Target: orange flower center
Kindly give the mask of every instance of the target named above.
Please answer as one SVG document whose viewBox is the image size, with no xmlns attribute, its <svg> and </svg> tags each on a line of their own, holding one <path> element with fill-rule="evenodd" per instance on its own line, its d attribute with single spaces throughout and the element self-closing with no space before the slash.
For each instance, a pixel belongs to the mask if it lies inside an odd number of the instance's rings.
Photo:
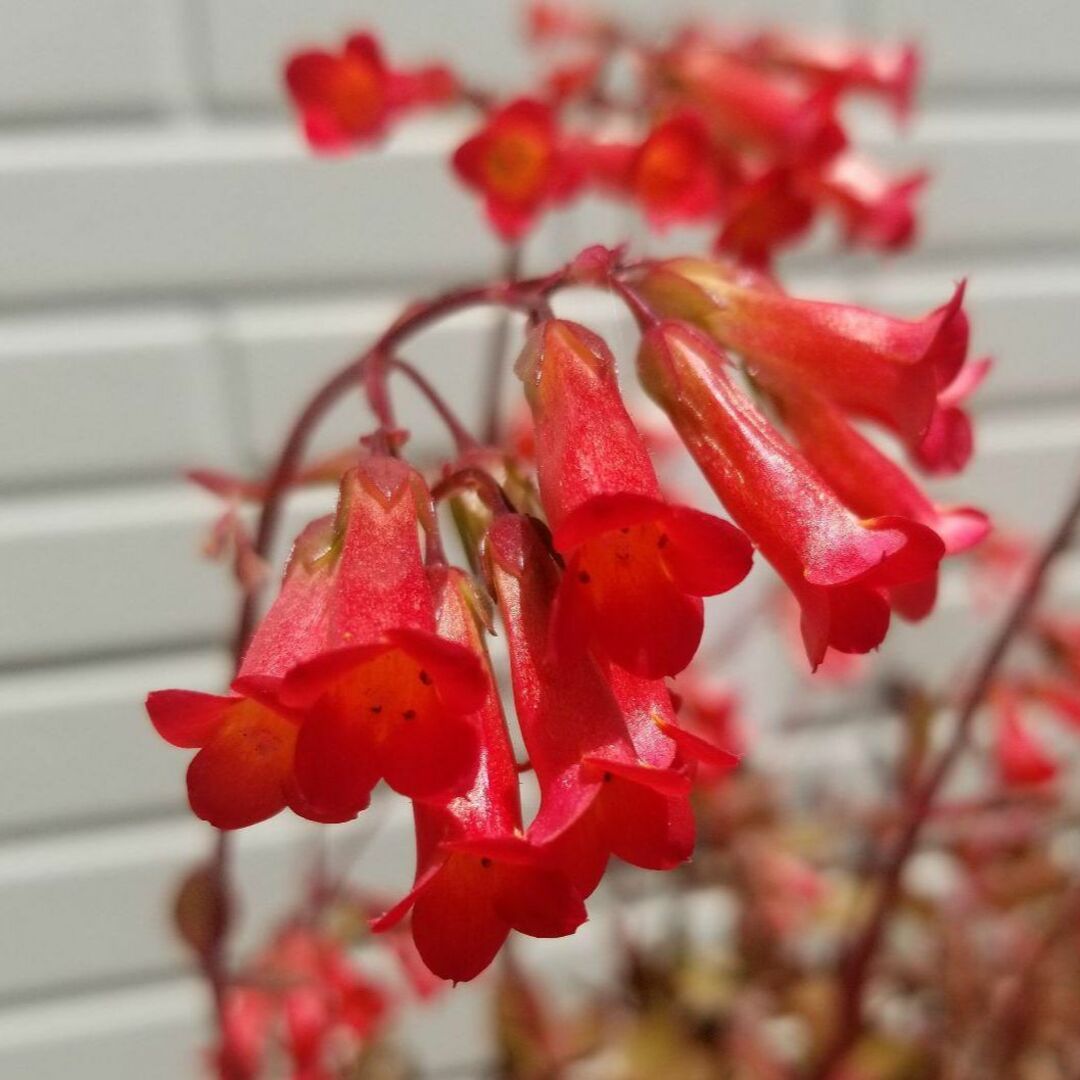
<svg viewBox="0 0 1080 1080">
<path fill-rule="evenodd" d="M 546 181 L 552 156 L 550 144 L 542 133 L 524 127 L 498 133 L 492 140 L 484 157 L 483 167 L 487 188 L 499 197 L 516 202 L 524 202 L 536 197 Z"/>
<path fill-rule="evenodd" d="M 644 146 L 635 171 L 635 186 L 640 197 L 649 203 L 662 205 L 678 197 L 686 184 L 696 163 L 694 151 L 683 138 L 654 139 Z"/>
<path fill-rule="evenodd" d="M 647 523 L 611 530 L 586 542 L 577 551 L 573 566 L 577 582 L 591 593 L 594 603 L 602 604 L 608 599 L 615 600 L 628 593 L 636 594 L 641 590 L 647 590 L 650 583 L 658 577 L 666 576 L 659 553 L 668 545 L 668 537 L 656 523 Z"/>
<path fill-rule="evenodd" d="M 385 104 L 385 92 L 380 73 L 368 64 L 349 58 L 339 66 L 332 90 L 333 107 L 340 123 L 351 132 L 363 132 L 374 126 L 382 114 Z"/>
<path fill-rule="evenodd" d="M 438 709 L 438 701 L 431 676 L 412 658 L 400 649 L 392 649 L 361 664 L 334 684 L 328 695 L 338 713 L 369 726 L 377 740 L 384 739 L 398 722 L 409 723 Z"/>
</svg>

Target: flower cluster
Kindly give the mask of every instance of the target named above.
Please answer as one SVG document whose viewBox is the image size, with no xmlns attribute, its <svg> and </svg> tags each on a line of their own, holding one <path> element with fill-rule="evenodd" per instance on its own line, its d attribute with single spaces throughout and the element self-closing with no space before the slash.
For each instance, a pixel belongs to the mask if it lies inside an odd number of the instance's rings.
<svg viewBox="0 0 1080 1080">
<path fill-rule="evenodd" d="M 875 420 L 904 438 L 917 459 L 940 405 L 938 392 L 962 376 L 968 332 L 959 296 L 917 323 L 789 297 L 757 277 L 740 277 L 724 265 L 688 260 L 623 265 L 618 253 L 590 249 L 544 286 L 607 282 L 643 324 L 638 370 L 737 524 L 671 499 L 662 489 L 644 438 L 626 409 L 610 348 L 586 327 L 555 317 L 540 299 L 516 367 L 531 416 L 530 462 L 504 451 L 467 446 L 433 491 L 452 502 L 476 575 L 446 563 L 431 487 L 401 456 L 401 433 L 373 438 L 342 474 L 336 514 L 312 522 L 297 539 L 279 594 L 254 634 L 227 696 L 166 689 L 149 695 L 148 709 L 159 734 L 176 746 L 198 749 L 187 772 L 190 802 L 197 815 L 224 830 L 252 825 L 286 808 L 317 822 L 342 822 L 363 812 L 380 780 L 414 804 L 417 841 L 416 885 L 374 927 L 388 930 L 411 911 L 412 936 L 431 971 L 452 980 L 470 979 L 488 965 L 511 930 L 542 937 L 573 933 L 611 855 L 643 868 L 673 868 L 693 852 L 690 780 L 699 762 L 711 783 L 737 760 L 729 748 L 709 740 L 707 723 L 680 724 L 668 679 L 687 669 L 703 636 L 703 598 L 728 592 L 747 575 L 756 546 L 801 604 L 803 639 L 812 666 L 828 651 L 866 653 L 884 638 L 891 610 L 919 619 L 933 607 L 939 560 L 978 541 L 988 522 L 974 509 L 939 507 L 851 424 L 850 416 Z M 516 719 L 540 793 L 539 810 L 525 828 L 513 749 L 484 641 L 494 626 L 496 608 L 509 654 Z M 777 422 L 738 385 L 724 346 L 738 352 Z M 215 477 L 218 489 L 265 493 Z"/>
<path fill-rule="evenodd" d="M 337 152 L 374 141 L 398 118 L 419 107 L 466 106 L 481 113 L 481 125 L 454 150 L 451 163 L 459 180 L 482 200 L 489 222 L 504 241 L 519 241 L 545 212 L 589 191 L 635 204 L 655 230 L 679 223 L 710 225 L 716 250 L 753 265 L 767 265 L 773 253 L 802 237 L 823 212 L 837 218 L 847 242 L 887 251 L 906 247 L 916 232 L 912 200 L 926 178 L 920 173 L 893 177 L 852 147 L 838 109 L 849 95 L 872 95 L 888 103 L 902 121 L 909 112 L 918 62 L 911 46 L 875 46 L 801 38 L 778 33 L 734 36 L 687 24 L 659 43 L 608 20 L 538 2 L 529 10 L 529 38 L 551 61 L 539 84 L 503 101 L 439 66 L 401 72 L 387 66 L 374 39 L 365 34 L 349 38 L 341 52 L 306 51 L 288 61 L 285 80 L 311 146 L 321 152 Z M 607 76 L 623 60 L 637 73 L 633 90 L 614 97 Z"/>
<path fill-rule="evenodd" d="M 648 305 L 638 368 L 647 390 L 663 406 L 724 505 L 783 579 L 800 605 L 802 638 L 812 667 L 818 667 L 830 647 L 842 653 L 865 653 L 881 644 L 893 612 L 917 621 L 934 609 L 940 559 L 975 546 L 990 528 L 985 515 L 968 507 L 937 507 L 904 470 L 855 427 L 852 420 L 871 421 L 899 440 L 915 463 L 931 472 L 956 471 L 972 453 L 971 428 L 955 386 L 976 384 L 988 362 L 967 363 L 968 323 L 962 305 L 962 285 L 948 303 L 915 322 L 864 309 L 790 297 L 771 279 L 743 267 L 695 259 L 679 259 L 647 265 L 633 275 L 633 286 Z M 742 359 L 769 414 L 734 381 L 728 350 Z"/>
<path fill-rule="evenodd" d="M 231 986 L 224 997 L 222 1038 L 212 1054 L 218 1074 L 225 1080 L 254 1080 L 262 1074 L 265 1063 L 280 1049 L 288 1059 L 295 1080 L 330 1080 L 379 1035 L 391 1012 L 392 1000 L 386 988 L 360 973 L 335 939 L 299 925 L 283 929 L 253 962 L 243 983 Z"/>
<path fill-rule="evenodd" d="M 1021 661 L 996 676 L 989 694 L 991 724 L 990 747 L 994 774 L 1005 787 L 1017 791 L 1042 790 L 1053 799 L 1055 783 L 1063 771 L 1062 751 L 1080 730 L 1080 619 L 1074 613 L 1046 610 L 1038 612 L 1024 632 L 1028 648 Z M 1021 535 L 998 532 L 976 554 L 972 584 L 974 603 L 987 607 L 988 598 L 1011 594 L 1031 573 L 1035 552 L 1029 540 Z M 1068 734 L 1060 750 L 1046 735 L 1056 726 Z"/>
<path fill-rule="evenodd" d="M 305 407 L 268 478 L 249 482 L 202 469 L 194 478 L 228 502 L 212 547 L 230 553 L 246 598 L 239 626 L 236 674 L 226 694 L 159 689 L 146 702 L 155 729 L 170 744 L 194 751 L 186 781 L 193 812 L 222 831 L 247 827 L 287 810 L 318 823 L 348 822 L 364 812 L 381 782 L 413 805 L 417 857 L 413 888 L 372 923 L 385 932 L 407 919 L 420 958 L 437 977 L 468 981 L 490 964 L 511 931 L 546 938 L 574 933 L 611 857 L 658 871 L 684 863 L 695 847 L 691 783 L 716 791 L 738 760 L 729 706 L 684 676 L 703 638 L 705 598 L 728 593 L 748 575 L 755 549 L 773 567 L 799 606 L 803 645 L 814 670 L 830 653 L 865 654 L 884 641 L 893 611 L 915 621 L 933 610 L 941 559 L 974 546 L 989 526 L 977 509 L 938 506 L 858 425 L 876 425 L 920 470 L 957 471 L 973 451 L 964 403 L 987 367 L 970 362 L 963 288 L 920 321 L 791 296 L 762 268 L 774 251 L 806 229 L 820 207 L 837 206 L 852 238 L 889 246 L 910 236 L 909 196 L 849 155 L 836 104 L 845 92 L 874 92 L 906 111 L 915 61 L 909 49 L 828 48 L 775 35 L 731 39 L 691 27 L 660 46 L 637 41 L 610 22 L 542 6 L 531 12 L 534 38 L 574 46 L 578 57 L 538 94 L 498 103 L 442 68 L 393 69 L 370 36 L 351 37 L 340 54 L 309 51 L 290 60 L 286 80 L 314 148 L 335 151 L 374 140 L 410 109 L 461 102 L 484 111 L 483 125 L 453 153 L 456 173 L 484 198 L 489 218 L 504 238 L 519 239 L 545 208 L 591 187 L 633 200 L 655 226 L 700 220 L 718 227 L 722 259 L 629 260 L 624 251 L 593 246 L 546 278 L 490 282 L 413 305 Z M 501 446 L 481 445 L 398 350 L 413 333 L 473 304 L 498 304 L 529 319 L 516 367 L 530 426 Z M 556 296 L 571 287 L 606 288 L 625 304 L 642 330 L 636 371 L 733 520 L 684 503 L 661 485 L 648 439 L 628 411 L 611 349 L 593 330 L 555 315 Z M 282 500 L 290 485 L 336 480 L 337 511 L 310 523 L 297 537 L 277 595 L 256 627 L 252 614 Z M 457 452 L 427 476 L 408 460 L 408 433 L 396 427 L 388 383 L 392 371 L 409 376 L 451 431 Z M 363 390 L 377 427 L 343 455 L 305 465 L 305 442 L 326 408 L 354 386 Z M 599 119 L 622 110 L 608 98 L 603 73 L 620 49 L 638 60 L 641 99 L 626 110 L 646 122 L 631 140 Z M 495 634 L 506 646 L 514 717 L 527 760 L 518 762 L 486 642 Z M 470 570 L 446 559 L 438 508 L 447 503 Z M 518 791 L 522 773 L 534 773 L 539 807 L 527 817 Z M 260 525 L 250 533 L 238 505 L 261 505 Z"/>
</svg>

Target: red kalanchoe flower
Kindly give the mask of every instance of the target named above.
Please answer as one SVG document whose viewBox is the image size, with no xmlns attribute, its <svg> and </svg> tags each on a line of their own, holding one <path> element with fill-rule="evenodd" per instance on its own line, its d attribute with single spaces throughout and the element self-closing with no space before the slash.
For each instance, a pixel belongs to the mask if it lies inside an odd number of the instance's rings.
<svg viewBox="0 0 1080 1080">
<path fill-rule="evenodd" d="M 727 348 L 738 353 L 773 384 L 820 394 L 849 412 L 875 421 L 897 434 L 914 455 L 924 441 L 939 406 L 938 392 L 951 385 L 965 362 L 969 333 L 968 321 L 962 307 L 964 287 L 961 283 L 950 301 L 920 320 L 903 320 L 851 305 L 805 300 L 789 296 L 764 277 L 703 260 L 679 259 L 654 265 L 640 274 L 635 285 L 654 307 L 666 316 L 689 319 Z"/>
<path fill-rule="evenodd" d="M 274 1000 L 270 994 L 258 989 L 237 986 L 229 988 L 223 1002 L 221 1018 L 221 1039 L 212 1056 L 219 1080 L 257 1080 L 262 1071 L 263 1062 L 267 1052 L 274 1011 Z"/>
<path fill-rule="evenodd" d="M 377 139 L 384 133 L 394 105 L 393 76 L 386 66 L 377 41 L 370 34 L 357 34 L 348 38 L 340 54 L 319 50 L 300 52 L 288 61 L 285 71 L 285 81 L 290 94 L 301 115 L 306 136 L 311 146 L 317 151 L 334 152 Z"/>
<path fill-rule="evenodd" d="M 702 596 L 721 593 L 737 585 L 749 571 L 753 552 L 747 539 L 731 524 L 692 508 L 671 505 L 664 499 L 646 446 L 621 400 L 613 356 L 602 339 L 578 324 L 551 318 L 534 329 L 517 364 L 534 417 L 537 470 L 540 492 L 557 550 L 567 562 L 560 588 L 558 630 L 594 646 L 625 669 L 653 678 L 676 673 L 688 664 L 700 641 L 703 623 Z"/>
<path fill-rule="evenodd" d="M 575 176 L 560 142 L 561 137 L 555 115 L 550 106 L 537 100 L 521 98 L 490 114 L 484 127 L 458 147 L 453 156 L 453 167 L 465 184 L 483 196 L 488 217 L 499 234 L 507 241 L 518 239 L 528 230 L 540 212 L 547 206 L 569 195 L 575 184 Z"/>
<path fill-rule="evenodd" d="M 153 691 L 147 698 L 147 710 L 158 733 L 174 746 L 199 749 L 186 774 L 189 800 L 195 815 L 222 829 L 240 828 L 262 821 L 290 806 L 298 813 L 318 819 L 319 815 L 300 796 L 293 779 L 294 754 L 301 714 L 280 704 L 274 691 L 292 665 L 315 654 L 323 644 L 322 623 L 331 579 L 323 564 L 334 531 L 331 517 L 310 524 L 296 541 L 279 595 L 248 648 L 232 694 L 216 695 L 184 690 Z"/>
<path fill-rule="evenodd" d="M 680 113 L 659 123 L 651 130 L 630 161 L 627 178 L 629 194 L 641 207 L 648 222 L 658 230 L 677 222 L 692 222 L 715 215 L 720 207 L 722 188 L 718 157 L 712 146 L 708 129 L 700 117 L 692 113 Z"/>
<path fill-rule="evenodd" d="M 782 395 L 782 414 L 786 427 L 792 432 L 805 457 L 848 508 L 864 519 L 896 515 L 924 524 L 935 531 L 944 542 L 946 554 L 958 554 L 971 548 L 986 536 L 991 526 L 985 514 L 970 507 L 937 507 L 900 466 L 891 460 L 851 425 L 840 410 L 823 399 L 809 395 Z M 936 596 L 937 573 L 925 581 L 897 587 L 892 593 L 893 608 L 908 619 L 921 619 L 931 612 Z"/>
<path fill-rule="evenodd" d="M 803 182 L 821 202 L 834 206 L 843 221 L 847 242 L 885 251 L 895 251 L 909 246 L 915 237 L 917 220 L 912 200 L 926 184 L 929 175 L 923 171 L 899 177 L 892 177 L 871 161 L 859 155 L 846 153 L 836 157 L 822 168 L 807 175 Z"/>
<path fill-rule="evenodd" d="M 526 8 L 526 35 L 531 42 L 538 43 L 571 40 L 589 40 L 604 36 L 609 32 L 609 25 L 599 18 L 572 5 L 547 2 L 547 0 L 534 0 Z"/>
<path fill-rule="evenodd" d="M 999 687 L 994 694 L 995 724 L 993 748 L 993 755 L 999 776 L 1007 787 L 1025 787 L 1041 785 L 1055 779 L 1059 771 L 1058 763 L 1021 717 L 1019 697 L 1011 687 Z"/>
<path fill-rule="evenodd" d="M 322 617 L 323 644 L 318 654 L 288 671 L 276 691 L 283 704 L 306 714 L 297 740 L 295 770 L 298 787 L 308 802 L 336 818 L 353 816 L 367 805 L 372 787 L 384 776 L 392 788 L 408 796 L 429 795 L 467 782 L 475 762 L 476 736 L 466 717 L 483 701 L 489 682 L 476 656 L 463 646 L 437 637 L 430 585 L 420 557 L 417 522 L 430 514 L 430 498 L 418 474 L 396 458 L 367 457 L 343 478 L 334 542 L 326 557 L 336 570 Z"/>
<path fill-rule="evenodd" d="M 540 938 L 570 934 L 587 918 L 582 898 L 563 874 L 540 864 L 538 852 L 523 836 L 517 769 L 496 686 L 489 673 L 487 696 L 473 718 L 479 730 L 480 752 L 471 786 L 461 795 L 447 801 L 429 800 L 414 803 L 417 838 L 417 868 L 415 885 L 407 897 L 372 925 L 377 931 L 390 929 L 412 908 L 412 936 L 423 961 L 437 976 L 457 982 L 472 979 L 489 965 L 512 929 Z M 474 588 L 461 570 L 442 569 L 438 572 L 438 629 L 445 640 L 454 641 L 486 659 L 482 637 L 476 622 Z"/>
<path fill-rule="evenodd" d="M 956 473 L 966 466 L 974 450 L 974 438 L 971 420 L 963 406 L 989 373 L 993 362 L 988 357 L 964 365 L 951 383 L 939 392 L 927 431 L 911 453 L 915 462 L 927 473 L 941 475 Z"/>
<path fill-rule="evenodd" d="M 909 113 L 919 72 L 920 60 L 917 48 L 911 44 L 868 44 L 843 41 L 814 40 L 806 37 L 770 30 L 751 39 L 742 50 L 753 62 L 762 62 L 807 78 L 825 87 L 834 87 L 842 91 L 857 90 L 879 95 L 889 101 L 899 118 L 905 120 Z"/>
<path fill-rule="evenodd" d="M 384 135 L 393 116 L 404 108 L 447 103 L 456 96 L 458 87 L 453 74 L 444 65 L 432 65 L 412 71 L 391 70 L 386 64 L 377 41 L 369 33 L 349 36 L 340 54 L 318 49 L 301 52 L 290 58 L 285 69 L 285 82 L 293 102 L 300 114 L 308 142 L 317 152 L 334 153 L 377 140 Z"/>
<path fill-rule="evenodd" d="M 783 166 L 770 168 L 754 178 L 739 183 L 731 193 L 724 217 L 724 224 L 714 243 L 714 252 L 728 254 L 744 266 L 765 269 L 771 264 L 773 255 L 805 234 L 814 220 L 814 202 L 799 188 L 797 170 Z"/>
<path fill-rule="evenodd" d="M 689 778 L 676 764 L 676 745 L 654 721 L 648 737 L 640 729 L 635 743 L 625 716 L 599 666 L 586 651 L 553 649 L 550 628 L 559 570 L 530 520 L 509 514 L 494 521 L 487 542 L 490 570 L 506 630 L 518 722 L 542 793 L 540 810 L 529 830 L 529 839 L 544 850 L 586 896 L 597 886 L 610 853 L 641 867 L 666 870 L 689 858 L 693 844 L 693 825 L 688 802 Z M 650 718 L 639 711 L 635 722 Z"/>
<path fill-rule="evenodd" d="M 940 538 L 928 528 L 907 518 L 888 516 L 860 522 L 732 381 L 724 354 L 707 336 L 687 324 L 666 320 L 646 331 L 639 356 L 639 372 L 647 390 L 667 412 L 721 501 L 785 581 L 802 606 L 802 635 L 811 666 L 818 666 L 829 647 L 849 653 L 866 653 L 882 642 L 890 622 L 886 589 L 931 578 L 945 550 Z"/>
<path fill-rule="evenodd" d="M 847 139 L 834 114 L 834 94 L 827 90 L 809 95 L 794 93 L 788 85 L 736 57 L 731 51 L 697 33 L 688 33 L 659 59 L 657 77 L 675 105 L 691 105 L 704 116 L 718 141 L 768 152 L 782 160 L 806 163 L 825 161 L 844 148 Z"/>
</svg>

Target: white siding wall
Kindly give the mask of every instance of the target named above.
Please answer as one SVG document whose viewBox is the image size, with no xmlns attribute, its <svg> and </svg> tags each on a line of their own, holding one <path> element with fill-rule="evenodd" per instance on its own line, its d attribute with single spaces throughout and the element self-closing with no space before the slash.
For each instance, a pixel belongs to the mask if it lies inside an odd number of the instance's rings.
<svg viewBox="0 0 1080 1080">
<path fill-rule="evenodd" d="M 482 78 L 515 80 L 524 61 L 511 46 L 513 5 L 496 0 L 419 0 L 395 5 L 349 0 L 0 0 L 0 741 L 0 1077 L 170 1078 L 191 1077 L 203 1002 L 167 929 L 167 903 L 177 875 L 207 848 L 209 833 L 184 812 L 183 756 L 153 738 L 140 707 L 153 686 L 220 687 L 231 605 L 222 572 L 194 557 L 215 505 L 177 479 L 189 463 L 248 469 L 265 461 L 301 394 L 366 340 L 410 292 L 487 272 L 498 255 L 468 200 L 447 177 L 443 157 L 455 131 L 426 123 L 401 134 L 384 153 L 328 163 L 310 159 L 285 116 L 276 83 L 281 57 L 291 48 L 367 24 L 384 29 L 394 55 L 418 59 L 445 50 Z M 934 167 L 924 245 L 917 256 L 890 261 L 800 259 L 799 272 L 841 294 L 911 312 L 939 302 L 957 276 L 969 274 L 978 345 L 999 355 L 997 375 L 982 397 L 981 457 L 969 477 L 945 489 L 1032 527 L 1046 524 L 1076 463 L 1080 438 L 1080 204 L 1075 181 L 1080 172 L 1080 6 L 1067 0 L 919 3 L 888 0 L 779 1 L 716 6 L 716 11 L 882 33 L 917 31 L 928 47 L 931 87 L 909 143 L 894 150 L 879 121 L 868 126 L 887 154 Z M 293 821 L 253 829 L 241 842 L 250 939 L 282 903 L 311 833 Z M 417 357 L 467 413 L 486 316 L 462 317 L 418 346 Z M 474 1060 L 481 1029 L 477 999 L 464 989 L 415 1023 L 426 1062 Z M 970 650 L 978 633 L 946 608 L 924 633 L 899 632 L 892 656 L 943 663 Z M 529 255 L 536 265 L 591 240 L 618 236 L 619 217 L 585 208 L 551 224 Z M 397 808 L 364 859 L 378 881 L 407 881 L 411 860 L 408 820 Z M 354 430 L 345 414 L 324 444 L 333 447 Z"/>
</svg>

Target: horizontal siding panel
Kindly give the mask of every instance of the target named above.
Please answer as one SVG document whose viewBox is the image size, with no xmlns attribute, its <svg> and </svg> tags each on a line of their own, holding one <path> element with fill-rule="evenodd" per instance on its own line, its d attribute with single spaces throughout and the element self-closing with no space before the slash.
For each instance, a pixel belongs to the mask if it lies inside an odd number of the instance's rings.
<svg viewBox="0 0 1080 1080">
<path fill-rule="evenodd" d="M 360 303 L 331 303 L 251 306 L 234 309 L 224 320 L 230 354 L 240 366 L 250 419 L 249 450 L 263 464 L 272 459 L 295 416 L 320 385 L 372 343 L 402 311 L 402 301 L 386 299 Z M 461 313 L 416 337 L 400 354 L 419 368 L 470 430 L 480 431 L 491 334 L 499 318 L 491 309 L 477 309 Z M 453 456 L 452 442 L 441 422 L 408 380 L 392 374 L 391 391 L 399 425 L 411 433 L 411 450 L 420 460 Z M 631 372 L 633 336 L 617 305 L 605 297 L 577 295 L 557 299 L 558 314 L 580 319 L 608 337 Z M 373 423 L 360 394 L 346 396 L 321 428 L 313 444 L 313 453 L 330 452 L 352 445 Z M 508 371 L 503 383 L 508 410 L 520 409 L 524 401 L 518 381 Z M 524 321 L 515 316 L 509 343 L 510 361 L 524 342 Z"/>
<path fill-rule="evenodd" d="M 70 1080 L 72 1076 L 118 1080 L 188 1080 L 202 1075 L 198 1063 L 209 1032 L 205 987 L 191 979 L 177 979 L 143 987 L 20 1007 L 0 1013 L 0 1076 L 38 1080 Z M 424 1004 L 406 999 L 390 1033 L 421 1071 L 421 1080 L 435 1080 L 450 1069 L 463 1076 L 474 1066 L 479 1074 L 490 1051 L 490 979 L 452 989 Z"/>
<path fill-rule="evenodd" d="M 144 812 L 185 809 L 183 774 L 189 755 L 168 746 L 153 733 L 142 704 L 148 691 L 155 688 L 178 687 L 215 691 L 227 684 L 230 673 L 224 652 L 202 652 L 173 657 L 90 664 L 10 675 L 0 678 L 0 740 L 19 751 L 0 757 L 0 836 L 14 831 L 90 825 L 123 816 L 137 818 Z"/>
<path fill-rule="evenodd" d="M 928 482 L 926 487 L 943 503 L 966 503 L 984 508 L 1003 527 L 1031 532 L 1045 531 L 1059 516 L 1080 472 L 1080 409 L 1074 406 L 1067 408 L 1034 410 L 1021 415 L 1001 414 L 975 418 L 976 452 L 970 465 L 960 474 L 947 480 Z"/>
<path fill-rule="evenodd" d="M 221 289 L 321 284 L 332 280 L 371 284 L 420 278 L 465 279 L 497 266 L 497 244 L 477 218 L 477 206 L 451 179 L 444 159 L 450 128 L 424 125 L 405 134 L 386 152 L 329 160 L 311 157 L 290 127 L 224 128 L 178 134 L 138 131 L 76 136 L 57 142 L 33 136 L 0 143 L 0 200 L 6 208 L 0 227 L 0 299 L 30 302 L 53 296 L 159 292 L 212 294 Z"/>
<path fill-rule="evenodd" d="M 44 318 L 0 321 L 0 491 L 6 485 L 23 487 L 100 478 L 129 478 L 173 472 L 198 461 L 213 460 L 227 466 L 232 457 L 221 363 L 211 346 L 207 321 L 192 314 L 147 312 L 114 317 L 81 311 Z"/>
<path fill-rule="evenodd" d="M 968 258 L 978 249 L 1047 247 L 1056 250 L 1080 246 L 1080 200 L 1076 200 L 1071 179 L 1080 167 L 1080 112 L 1064 111 L 1043 112 L 1011 110 L 981 114 L 975 111 L 947 110 L 927 113 L 913 122 L 910 139 L 885 138 L 867 131 L 867 144 L 898 168 L 927 167 L 932 179 L 919 203 L 924 209 L 918 254 L 937 254 L 959 246 Z"/>
<path fill-rule="evenodd" d="M 217 508 L 209 496 L 178 486 L 145 491 L 89 492 L 64 497 L 8 499 L 0 516 L 0 563 L 5 566 L 5 618 L 0 628 L 0 664 L 25 664 L 108 650 L 148 648 L 158 644 L 226 638 L 234 601 L 224 569 L 199 557 L 199 547 Z"/>
<path fill-rule="evenodd" d="M 1050 262 L 1042 264 L 971 266 L 966 303 L 972 320 L 972 356 L 991 355 L 995 360 L 994 370 L 977 395 L 980 404 L 1022 404 L 1035 399 L 1080 399 L 1080 354 L 1074 344 L 1076 320 L 1080 304 L 1080 266 Z M 913 317 L 927 312 L 947 299 L 955 279 L 947 273 L 926 271 L 917 274 L 889 268 L 861 277 L 854 286 L 857 301 Z"/>
<path fill-rule="evenodd" d="M 1080 89 L 1080 68 L 1076 61 L 1075 43 L 1080 37 L 1080 7 L 1072 0 L 1041 0 L 1035 7 L 1004 2 L 989 5 L 983 0 L 878 0 L 874 32 L 877 36 L 914 37 L 924 45 L 927 81 L 931 87 L 987 90 Z"/>
<path fill-rule="evenodd" d="M 96 0 L 92 3 L 74 3 L 69 0 L 0 0 L 0 120 L 85 116 L 104 113 L 136 113 L 162 107 L 169 98 L 182 44 L 168 16 L 173 0 Z"/>
<path fill-rule="evenodd" d="M 171 906 L 178 881 L 211 850 L 212 829 L 187 815 L 172 821 L 151 822 L 44 839 L 23 840 L 0 846 L 0 922 L 19 931 L 11 936 L 0 975 L 0 998 L 19 999 L 135 979 L 153 978 L 180 971 L 189 961 L 171 928 Z M 393 900 L 411 881 L 414 860 L 410 807 L 404 799 L 380 796 L 366 816 L 350 826 L 319 827 L 287 815 L 235 834 L 236 879 L 240 884 L 240 931 L 236 947 L 242 952 L 258 943 L 271 925 L 301 899 L 305 871 L 313 864 L 315 838 L 320 832 L 332 838 L 333 857 L 345 865 L 355 853 L 355 880 Z"/>
</svg>

